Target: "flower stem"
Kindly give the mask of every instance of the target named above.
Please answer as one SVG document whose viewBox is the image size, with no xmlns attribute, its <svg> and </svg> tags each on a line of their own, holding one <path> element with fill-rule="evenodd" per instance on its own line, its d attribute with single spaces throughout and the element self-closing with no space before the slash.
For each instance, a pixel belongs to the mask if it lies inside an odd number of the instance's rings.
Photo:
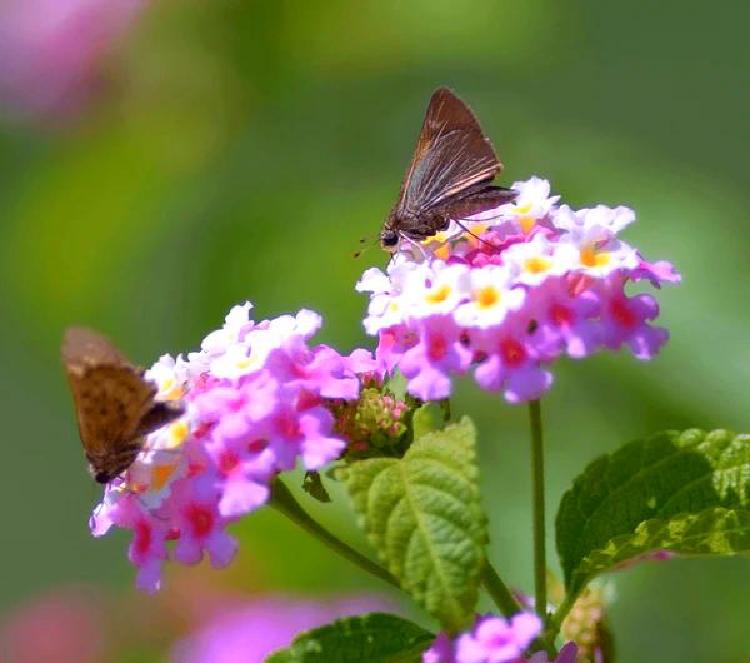
<svg viewBox="0 0 750 663">
<path fill-rule="evenodd" d="M 490 595 L 497 607 L 504 616 L 509 617 L 519 612 L 522 608 L 516 599 L 492 566 L 487 560 L 483 568 L 481 578 L 483 586 Z"/>
<path fill-rule="evenodd" d="M 545 526 L 545 495 L 544 472 L 543 441 L 540 400 L 534 400 L 529 403 L 529 416 L 531 432 L 531 459 L 533 502 L 534 571 L 535 587 L 535 609 L 541 620 L 546 621 L 547 594 L 546 589 L 546 549 Z"/>
<path fill-rule="evenodd" d="M 272 483 L 270 504 L 296 524 L 340 555 L 372 575 L 398 588 L 400 587 L 397 579 L 386 570 L 342 541 L 310 516 L 302 507 L 285 484 L 277 477 Z"/>
</svg>

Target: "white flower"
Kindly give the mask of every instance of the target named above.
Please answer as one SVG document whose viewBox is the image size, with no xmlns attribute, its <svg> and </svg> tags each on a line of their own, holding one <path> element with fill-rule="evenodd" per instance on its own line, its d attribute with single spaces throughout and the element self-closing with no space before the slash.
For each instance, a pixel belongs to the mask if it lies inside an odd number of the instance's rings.
<svg viewBox="0 0 750 663">
<path fill-rule="evenodd" d="M 175 358 L 166 353 L 149 369 L 145 372 L 144 377 L 155 384 L 157 389 L 156 399 L 164 401 L 179 400 L 184 394 L 184 387 L 191 374 L 191 366 L 179 355 Z"/>
<path fill-rule="evenodd" d="M 404 286 L 404 294 L 405 304 L 408 308 L 407 313 L 410 317 L 423 318 L 431 315 L 451 313 L 468 294 L 468 276 L 470 269 L 464 264 L 446 265 L 439 261 L 434 261 L 432 270 L 423 265 L 409 273 Z"/>
<path fill-rule="evenodd" d="M 203 340 L 201 344 L 201 351 L 205 353 L 209 356 L 215 356 L 225 352 L 229 346 L 239 341 L 242 335 L 248 328 L 252 328 L 254 324 L 250 317 L 250 312 L 253 307 L 252 303 L 246 301 L 244 304 L 234 306 L 225 317 L 225 322 L 223 327 L 208 334 Z"/>
<path fill-rule="evenodd" d="M 270 325 L 266 326 L 262 323 L 245 335 L 243 342 L 231 346 L 221 355 L 211 360 L 208 371 L 215 377 L 222 379 L 235 380 L 260 370 L 264 367 L 267 358 L 271 351 L 277 348 L 294 333 L 296 326 L 295 319 L 291 316 L 283 316 L 286 320 L 280 320 L 278 325 Z"/>
<path fill-rule="evenodd" d="M 550 196 L 550 185 L 548 181 L 537 177 L 532 177 L 528 180 L 515 182 L 511 188 L 517 193 L 515 202 L 502 205 L 494 211 L 498 224 L 512 222 L 516 232 L 521 232 L 528 235 L 538 222 L 544 218 L 552 211 L 560 196 Z"/>
<path fill-rule="evenodd" d="M 356 292 L 370 292 L 376 295 L 390 292 L 391 288 L 391 280 L 383 271 L 374 267 L 366 269 L 355 286 Z"/>
<path fill-rule="evenodd" d="M 455 318 L 458 325 L 483 328 L 493 326 L 502 322 L 510 311 L 520 309 L 526 296 L 522 288 L 514 288 L 514 272 L 506 266 L 488 266 L 481 269 L 474 269 L 470 271 L 468 277 L 469 301 L 459 306 L 455 312 Z"/>
<path fill-rule="evenodd" d="M 516 274 L 515 282 L 530 286 L 540 285 L 547 277 L 564 274 L 576 266 L 576 252 L 569 246 L 550 241 L 542 234 L 537 234 L 528 242 L 511 245 L 504 253 L 504 260 Z"/>
<path fill-rule="evenodd" d="M 367 334 L 375 334 L 379 331 L 398 324 L 403 321 L 406 308 L 406 299 L 403 295 L 407 280 L 413 277 L 413 272 L 418 272 L 424 275 L 430 273 L 425 266 L 405 259 L 402 254 L 397 254 L 387 268 L 387 275 L 377 268 L 368 269 L 364 274 L 357 285 L 358 291 L 368 291 L 373 292 L 368 309 L 368 315 L 363 322 Z"/>
<path fill-rule="evenodd" d="M 620 206 L 613 208 L 598 204 L 595 208 L 588 208 L 574 211 L 566 205 L 562 205 L 553 216 L 552 221 L 555 227 L 566 232 L 560 238 L 564 240 L 569 234 L 575 242 L 605 241 L 613 238 L 623 229 L 635 220 L 635 213 L 631 208 Z"/>
<path fill-rule="evenodd" d="M 614 239 L 607 241 L 582 242 L 577 244 L 569 238 L 561 240 L 561 250 L 568 250 L 574 262 L 572 267 L 577 271 L 593 277 L 602 278 L 619 269 L 635 269 L 640 261 L 637 251 L 624 242 Z M 564 249 L 565 244 L 570 248 Z"/>
</svg>

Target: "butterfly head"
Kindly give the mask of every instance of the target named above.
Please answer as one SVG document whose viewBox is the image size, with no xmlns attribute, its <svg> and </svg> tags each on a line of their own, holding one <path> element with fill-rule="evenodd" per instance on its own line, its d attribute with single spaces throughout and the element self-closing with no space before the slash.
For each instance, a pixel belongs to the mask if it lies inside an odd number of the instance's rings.
<svg viewBox="0 0 750 663">
<path fill-rule="evenodd" d="M 397 251 L 400 240 L 400 233 L 388 227 L 385 227 L 380 234 L 380 243 L 382 248 L 387 251 L 392 253 Z"/>
<path fill-rule="evenodd" d="M 92 476 L 97 483 L 104 485 L 110 483 L 114 478 L 111 473 L 107 471 L 99 470 L 98 471 L 94 468 L 90 466 L 89 470 Z"/>
</svg>

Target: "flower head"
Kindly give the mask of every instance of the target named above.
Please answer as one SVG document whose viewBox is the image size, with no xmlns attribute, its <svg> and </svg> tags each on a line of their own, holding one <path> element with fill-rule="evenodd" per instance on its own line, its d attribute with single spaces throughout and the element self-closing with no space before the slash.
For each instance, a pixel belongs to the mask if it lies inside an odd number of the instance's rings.
<svg viewBox="0 0 750 663">
<path fill-rule="evenodd" d="M 478 618 L 473 628 L 452 640 L 444 634 L 440 634 L 431 647 L 423 655 L 423 663 L 507 663 L 519 661 L 531 642 L 541 632 L 542 624 L 538 616 L 529 612 L 521 612 L 508 619 L 489 615 Z"/>
<path fill-rule="evenodd" d="M 417 245 L 404 242 L 385 271 L 368 268 L 356 288 L 371 295 L 364 329 L 378 338 L 377 359 L 381 373 L 399 368 L 408 379 L 407 392 L 423 400 L 445 398 L 451 393 L 453 377 L 465 374 L 474 366 L 474 378 L 483 389 L 500 392 L 510 403 L 536 399 L 552 385 L 553 376 L 549 368 L 559 357 L 583 358 L 601 350 L 627 347 L 639 359 L 651 359 L 668 339 L 667 331 L 652 324 L 660 309 L 651 294 L 628 295 L 629 283 L 646 280 L 655 286 L 679 281 L 679 276 L 668 262 L 646 262 L 637 251 L 618 236 L 636 217 L 631 208 L 599 206 L 578 210 L 558 204 L 559 196 L 551 196 L 549 182 L 536 178 L 514 184 L 515 201 L 478 214 Z"/>
<path fill-rule="evenodd" d="M 260 322 L 251 321 L 249 303 L 231 309 L 222 328 L 210 333 L 202 342 L 200 351 L 174 359 L 165 355 L 145 374 L 158 388 L 157 399 L 182 400 L 186 415 L 147 436 L 142 450 L 127 472 L 106 487 L 104 498 L 91 517 L 92 532 L 99 537 L 114 525 L 134 531 L 129 556 L 138 570 L 137 585 L 148 590 L 158 589 L 163 561 L 172 559 L 190 565 L 207 556 L 215 568 L 230 563 L 238 546 L 226 530 L 230 523 L 268 502 L 271 481 L 279 472 L 292 469 L 299 463 L 305 470 L 317 470 L 342 454 L 348 441 L 335 429 L 334 417 L 328 406 L 330 398 L 344 403 L 358 398 L 360 389 L 359 373 L 372 370 L 376 364 L 366 351 L 359 351 L 346 358 L 327 346 L 310 346 L 308 341 L 321 325 L 321 317 L 309 310 Z"/>
</svg>

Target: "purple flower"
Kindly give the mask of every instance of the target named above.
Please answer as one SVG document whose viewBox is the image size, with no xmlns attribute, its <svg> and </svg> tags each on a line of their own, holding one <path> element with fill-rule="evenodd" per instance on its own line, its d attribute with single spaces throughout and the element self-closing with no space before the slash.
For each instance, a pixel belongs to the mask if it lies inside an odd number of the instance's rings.
<svg viewBox="0 0 750 663">
<path fill-rule="evenodd" d="M 192 565 L 207 556 L 215 568 L 226 566 L 236 554 L 237 542 L 225 531 L 230 523 L 268 502 L 271 482 L 279 472 L 293 469 L 298 463 L 306 470 L 317 470 L 342 455 L 347 442 L 335 429 L 335 421 L 327 399 L 335 398 L 339 403 L 359 398 L 361 370 L 372 371 L 378 364 L 366 351 L 357 351 L 347 358 L 326 346 L 309 347 L 308 341 L 322 323 L 318 315 L 308 310 L 255 324 L 250 318 L 250 303 L 232 308 L 222 328 L 207 335 L 199 352 L 190 354 L 187 359 L 164 356 L 145 375 L 157 386 L 159 399 L 184 401 L 186 416 L 150 435 L 133 465 L 106 488 L 104 498 L 93 514 L 91 528 L 95 536 L 102 536 L 113 525 L 134 531 L 129 557 L 138 570 L 137 586 L 152 592 L 159 588 L 162 564 L 169 559 Z"/>
<path fill-rule="evenodd" d="M 450 396 L 450 374 L 464 372 L 470 363 L 471 353 L 460 344 L 460 330 L 449 316 L 435 316 L 423 320 L 420 326 L 417 344 L 405 351 L 399 363 L 400 370 L 408 380 L 409 392 L 423 400 L 437 400 Z"/>
<path fill-rule="evenodd" d="M 574 642 L 568 642 L 561 648 L 557 657 L 555 658 L 554 663 L 576 663 L 577 658 L 578 648 Z M 527 663 L 550 663 L 548 656 L 545 652 L 538 652 L 531 656 L 527 661 Z"/>
<path fill-rule="evenodd" d="M 539 398 L 552 384 L 552 375 L 542 367 L 539 357 L 539 351 L 528 331 L 529 323 L 527 318 L 520 316 L 513 316 L 497 329 L 472 331 L 469 335 L 470 343 L 475 352 L 475 357 L 479 363 L 475 371 L 476 382 L 483 388 L 489 391 L 504 390 L 506 400 L 513 403 Z"/>
<path fill-rule="evenodd" d="M 508 663 L 518 661 L 531 643 L 541 631 L 542 623 L 538 616 L 529 612 L 521 612 L 508 619 L 489 615 L 478 618 L 473 628 L 469 631 L 460 635 L 453 642 L 444 634 L 440 634 L 428 651 L 423 654 L 423 663 Z"/>
<path fill-rule="evenodd" d="M 301 632 L 321 626 L 339 618 L 381 610 L 387 608 L 383 601 L 370 598 L 358 598 L 338 600 L 329 603 L 287 599 L 276 597 L 256 600 L 242 607 L 221 613 L 211 620 L 195 633 L 181 641 L 173 648 L 170 660 L 174 663 L 263 663 L 270 654 L 291 644 L 293 638 Z"/>
<path fill-rule="evenodd" d="M 467 356 L 477 365 L 474 376 L 481 388 L 501 393 L 513 404 L 538 398 L 553 384 L 549 366 L 564 355 L 581 359 L 602 350 L 628 347 L 638 359 L 651 359 L 669 338 L 666 331 L 651 324 L 660 311 L 655 299 L 647 293 L 629 297 L 624 293 L 629 282 L 646 280 L 656 287 L 680 280 L 670 262 L 648 262 L 617 236 L 636 219 L 633 210 L 622 206 L 611 208 L 602 205 L 577 211 L 559 203 L 546 181 L 536 178 L 513 185 L 518 200 L 463 221 L 416 246 L 404 241 L 384 272 L 368 268 L 357 285 L 357 290 L 370 293 L 370 303 L 364 325 L 367 332 L 378 336 L 377 361 L 382 374 L 398 369 L 408 378 L 407 390 L 413 395 L 426 400 L 444 398 L 451 393 L 453 378 L 468 372 Z"/>
</svg>

